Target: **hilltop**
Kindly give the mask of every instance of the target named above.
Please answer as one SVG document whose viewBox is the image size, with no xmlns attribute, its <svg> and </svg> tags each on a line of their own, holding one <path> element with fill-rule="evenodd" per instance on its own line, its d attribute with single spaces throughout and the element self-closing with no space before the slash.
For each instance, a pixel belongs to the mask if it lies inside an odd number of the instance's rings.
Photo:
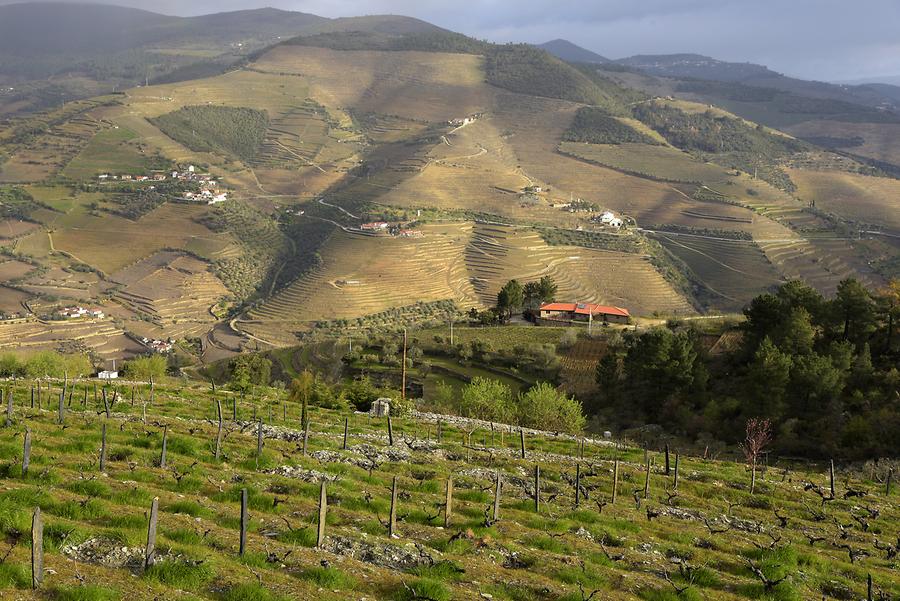
<svg viewBox="0 0 900 601">
<path fill-rule="evenodd" d="M 547 51 L 561 59 L 568 62 L 594 64 L 608 63 L 611 60 L 594 52 L 563 39 L 555 39 L 536 46 Z"/>
</svg>

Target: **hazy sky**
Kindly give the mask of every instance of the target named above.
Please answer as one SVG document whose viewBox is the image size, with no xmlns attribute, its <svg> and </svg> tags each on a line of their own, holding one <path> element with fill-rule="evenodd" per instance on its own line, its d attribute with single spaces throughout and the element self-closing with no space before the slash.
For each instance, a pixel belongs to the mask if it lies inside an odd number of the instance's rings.
<svg viewBox="0 0 900 601">
<path fill-rule="evenodd" d="M 706 54 L 725 60 L 758 62 L 790 75 L 831 81 L 900 76 L 900 0 L 461 0 L 191 0 L 121 0 L 110 3 L 139 7 L 169 14 L 188 15 L 267 6 L 307 12 L 329 17 L 387 13 L 415 16 L 441 26 L 473 36 L 501 42 L 512 41 L 540 42 L 563 37 L 610 58 L 617 58 L 633 54 L 691 52 Z"/>
</svg>

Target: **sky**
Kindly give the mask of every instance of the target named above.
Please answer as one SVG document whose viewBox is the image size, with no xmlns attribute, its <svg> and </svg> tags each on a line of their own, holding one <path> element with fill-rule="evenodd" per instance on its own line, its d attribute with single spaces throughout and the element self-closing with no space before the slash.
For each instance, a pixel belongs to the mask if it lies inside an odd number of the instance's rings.
<svg viewBox="0 0 900 601">
<path fill-rule="evenodd" d="M 268 6 L 332 17 L 390 13 L 417 17 L 446 28 L 493 42 L 542 42 L 561 37 L 608 57 L 619 58 L 635 54 L 699 53 L 730 61 L 759 63 L 791 76 L 828 81 L 877 80 L 900 77 L 900 0 L 460 0 L 267 0 L 115 0 L 109 3 L 138 7 L 162 13 L 186 16 Z"/>
</svg>

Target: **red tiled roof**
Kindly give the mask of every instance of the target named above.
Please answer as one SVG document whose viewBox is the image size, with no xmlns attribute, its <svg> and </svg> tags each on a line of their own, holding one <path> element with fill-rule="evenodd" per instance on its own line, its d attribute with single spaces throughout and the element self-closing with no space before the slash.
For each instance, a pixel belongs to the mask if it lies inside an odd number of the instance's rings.
<svg viewBox="0 0 900 601">
<path fill-rule="evenodd" d="M 607 306 L 588 303 L 548 303 L 540 307 L 540 311 L 549 311 L 568 312 L 585 315 L 589 314 L 594 315 L 600 314 L 607 315 L 613 315 L 625 317 L 629 317 L 631 313 L 626 309 L 613 306 Z"/>
</svg>

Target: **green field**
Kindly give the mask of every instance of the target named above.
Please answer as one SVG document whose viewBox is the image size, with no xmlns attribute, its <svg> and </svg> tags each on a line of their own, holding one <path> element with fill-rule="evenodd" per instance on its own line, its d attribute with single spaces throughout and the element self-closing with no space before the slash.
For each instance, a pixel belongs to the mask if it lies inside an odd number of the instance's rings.
<svg viewBox="0 0 900 601">
<path fill-rule="evenodd" d="M 136 133 L 126 128 L 116 127 L 102 130 L 95 135 L 86 146 L 63 170 L 64 176 L 77 180 L 89 180 L 102 173 L 117 174 L 145 175 L 155 169 L 165 169 L 170 165 L 160 157 L 148 154 L 136 141 L 138 137 Z"/>
</svg>

